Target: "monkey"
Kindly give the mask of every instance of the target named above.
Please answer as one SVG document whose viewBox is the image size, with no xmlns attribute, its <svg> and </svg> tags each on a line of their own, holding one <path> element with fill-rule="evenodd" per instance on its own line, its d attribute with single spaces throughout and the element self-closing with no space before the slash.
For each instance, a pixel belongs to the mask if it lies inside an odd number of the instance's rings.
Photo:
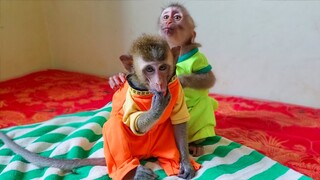
<svg viewBox="0 0 320 180">
<path fill-rule="evenodd" d="M 130 52 L 132 58 L 120 57 L 121 61 L 128 72 L 127 81 L 122 88 L 118 89 L 113 96 L 113 104 L 109 119 L 105 123 L 102 130 L 104 145 L 104 158 L 94 158 L 70 160 L 49 158 L 38 155 L 27 150 L 18 145 L 6 135 L 0 131 L 0 139 L 14 152 L 20 155 L 26 160 L 41 167 L 54 167 L 66 170 L 73 170 L 78 167 L 89 165 L 98 166 L 107 166 L 109 176 L 113 179 L 157 179 L 158 175 L 150 169 L 140 164 L 140 160 L 152 157 L 156 157 L 163 168 L 168 175 L 177 175 L 182 178 L 186 179 L 190 179 L 195 176 L 195 172 L 202 166 L 189 158 L 187 138 L 187 122 L 190 118 L 184 98 L 183 91 L 178 79 L 175 74 L 175 65 L 179 55 L 180 47 L 170 48 L 166 40 L 159 36 L 144 34 L 133 42 Z"/>
<path fill-rule="evenodd" d="M 159 34 L 168 42 L 170 47 L 181 46 L 178 63 L 176 66 L 176 72 L 181 84 L 184 89 L 188 108 L 192 118 L 188 122 L 188 140 L 190 153 L 194 156 L 199 156 L 204 153 L 204 149 L 201 143 L 208 137 L 215 136 L 215 132 L 214 129 L 216 125 L 214 111 L 218 106 L 218 102 L 213 98 L 208 96 L 208 89 L 214 86 L 216 79 L 215 74 L 211 71 L 212 67 L 208 63 L 206 57 L 201 53 L 199 51 L 200 44 L 195 42 L 196 33 L 195 30 L 195 24 L 193 19 L 185 7 L 178 3 L 172 3 L 162 9 L 161 15 L 158 19 L 158 24 Z M 120 85 L 126 81 L 124 72 L 109 78 L 109 84 L 111 88 L 116 89 L 120 87 Z M 125 58 L 131 59 L 130 55 Z"/>
<path fill-rule="evenodd" d="M 109 119 L 104 125 L 103 129 L 105 146 L 104 149 L 109 175 L 111 177 L 115 179 L 156 179 L 157 175 L 151 170 L 139 164 L 139 160 L 151 157 L 157 157 L 160 164 L 167 175 L 177 175 L 182 178 L 186 179 L 190 179 L 195 176 L 195 171 L 201 167 L 189 157 L 187 138 L 187 122 L 189 119 L 189 114 L 184 99 L 183 91 L 178 79 L 175 74 L 175 65 L 180 52 L 180 47 L 170 48 L 166 40 L 159 36 L 144 34 L 133 42 L 129 52 L 131 57 L 121 55 L 120 59 L 128 73 L 126 77 L 127 81 L 114 93 L 112 101 L 112 111 Z"/>
<path fill-rule="evenodd" d="M 201 45 L 195 42 L 196 33 L 195 30 L 195 24 L 193 19 L 185 7 L 177 3 L 173 3 L 163 10 L 160 16 L 158 24 L 160 33 L 167 41 L 171 47 L 177 46 L 181 46 L 180 56 L 176 65 L 176 72 L 182 85 L 183 86 L 187 104 L 191 117 L 190 121 L 188 121 L 188 127 L 189 135 L 188 137 L 190 145 L 189 146 L 190 150 L 194 156 L 199 156 L 203 154 L 204 150 L 200 143 L 204 141 L 208 137 L 214 136 L 215 134 L 214 128 L 216 124 L 215 120 L 214 111 L 218 105 L 217 101 L 208 96 L 209 91 L 208 89 L 214 85 L 215 77 L 211 69 L 213 68 L 208 63 L 206 58 L 198 49 Z"/>
</svg>

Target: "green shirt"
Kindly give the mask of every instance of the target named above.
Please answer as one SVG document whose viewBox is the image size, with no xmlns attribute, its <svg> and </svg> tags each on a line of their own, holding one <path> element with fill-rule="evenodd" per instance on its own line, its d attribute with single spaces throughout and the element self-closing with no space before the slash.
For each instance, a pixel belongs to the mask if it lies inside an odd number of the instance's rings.
<svg viewBox="0 0 320 180">
<path fill-rule="evenodd" d="M 214 112 L 218 105 L 217 101 L 208 95 L 209 93 L 209 89 L 200 89 L 184 88 L 185 99 L 190 115 L 190 119 L 188 122 L 188 141 L 192 142 L 209 137 L 214 136 L 215 132 L 214 128 L 216 124 Z M 208 73 L 212 68 L 207 59 L 203 54 L 199 52 L 198 47 L 179 57 L 176 67 L 176 72 L 177 76 L 194 74 L 192 73 L 201 74 Z"/>
<path fill-rule="evenodd" d="M 198 48 L 195 48 L 189 52 L 179 57 L 176 67 L 176 72 L 177 76 L 185 75 L 189 75 L 193 73 L 200 74 L 204 74 L 209 72 L 212 68 L 207 59 L 202 53 L 200 53 Z M 200 90 L 188 88 L 184 88 L 184 91 L 186 99 L 187 106 L 193 106 L 194 103 L 193 100 L 197 100 L 200 96 L 208 96 L 209 90 L 210 89 L 202 89 Z"/>
</svg>

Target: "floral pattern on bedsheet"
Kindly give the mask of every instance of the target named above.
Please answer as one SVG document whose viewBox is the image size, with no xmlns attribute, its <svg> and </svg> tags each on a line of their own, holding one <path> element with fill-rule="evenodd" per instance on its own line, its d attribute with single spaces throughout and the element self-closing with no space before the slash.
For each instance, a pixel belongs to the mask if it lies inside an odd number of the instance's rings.
<svg viewBox="0 0 320 180">
<path fill-rule="evenodd" d="M 217 121 L 216 133 L 219 135 L 257 150 L 262 153 L 281 163 L 298 171 L 319 180 L 320 168 L 320 109 L 306 107 L 257 99 L 244 98 L 224 95 L 211 95 L 219 101 L 219 108 L 216 113 Z"/>
<path fill-rule="evenodd" d="M 93 110 L 101 107 L 111 101 L 113 92 L 107 84 L 107 80 L 101 77 L 80 73 L 57 70 L 47 70 L 43 71 L 37 72 L 18 78 L 6 81 L 0 83 L 0 128 L 11 126 L 34 123 L 50 119 L 61 114 L 68 114 L 82 111 Z"/>
</svg>

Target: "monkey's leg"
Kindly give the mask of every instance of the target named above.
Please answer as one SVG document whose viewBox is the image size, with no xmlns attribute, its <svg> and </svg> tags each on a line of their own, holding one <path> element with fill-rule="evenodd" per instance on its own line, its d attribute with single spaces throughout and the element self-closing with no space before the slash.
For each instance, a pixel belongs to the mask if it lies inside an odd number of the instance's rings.
<svg viewBox="0 0 320 180">
<path fill-rule="evenodd" d="M 190 119 L 188 122 L 188 134 L 189 150 L 191 155 L 195 156 L 199 156 L 203 154 L 205 149 L 201 146 L 201 142 L 206 139 L 206 138 L 215 136 L 215 130 L 216 122 L 214 114 L 214 110 L 217 106 L 217 103 L 214 102 L 213 99 L 207 96 L 204 96 L 197 99 L 191 100 L 193 101 L 188 102 L 190 107 L 188 108 L 190 115 Z"/>
<path fill-rule="evenodd" d="M 168 176 L 175 175 L 179 174 L 180 164 L 180 154 L 176 144 L 172 125 L 170 121 L 169 121 L 162 124 L 157 127 L 157 132 L 154 132 L 153 136 L 155 140 L 153 149 L 152 156 L 158 157 L 158 160 L 161 166 L 164 170 Z"/>
<path fill-rule="evenodd" d="M 139 178 L 141 174 L 145 173 L 145 175 L 151 177 L 156 176 L 152 171 L 152 173 L 148 170 L 139 168 L 140 164 L 140 159 L 148 153 L 149 149 L 147 148 L 149 136 L 137 136 L 132 133 L 129 127 L 124 124 L 121 119 L 117 119 L 117 116 L 113 116 L 106 122 L 103 128 L 104 146 L 104 152 L 109 175 L 113 179 L 123 179 L 128 177 L 130 180 L 129 176 L 133 178 L 136 173 L 140 173 Z"/>
</svg>

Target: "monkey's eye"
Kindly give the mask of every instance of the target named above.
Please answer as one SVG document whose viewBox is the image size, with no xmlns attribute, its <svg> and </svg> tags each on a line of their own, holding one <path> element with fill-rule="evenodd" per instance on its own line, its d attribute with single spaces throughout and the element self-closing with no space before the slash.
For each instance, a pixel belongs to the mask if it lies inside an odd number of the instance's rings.
<svg viewBox="0 0 320 180">
<path fill-rule="evenodd" d="M 182 16 L 180 15 L 174 15 L 174 19 L 178 21 L 182 19 Z"/>
<path fill-rule="evenodd" d="M 169 15 L 163 15 L 163 19 L 167 20 L 168 18 L 169 20 Z"/>
<path fill-rule="evenodd" d="M 165 63 L 163 66 L 162 64 L 159 68 L 160 71 L 164 71 L 167 70 L 168 67 Z"/>
<path fill-rule="evenodd" d="M 147 66 L 145 69 L 146 72 L 150 73 L 154 71 L 154 68 L 151 66 Z"/>
</svg>

